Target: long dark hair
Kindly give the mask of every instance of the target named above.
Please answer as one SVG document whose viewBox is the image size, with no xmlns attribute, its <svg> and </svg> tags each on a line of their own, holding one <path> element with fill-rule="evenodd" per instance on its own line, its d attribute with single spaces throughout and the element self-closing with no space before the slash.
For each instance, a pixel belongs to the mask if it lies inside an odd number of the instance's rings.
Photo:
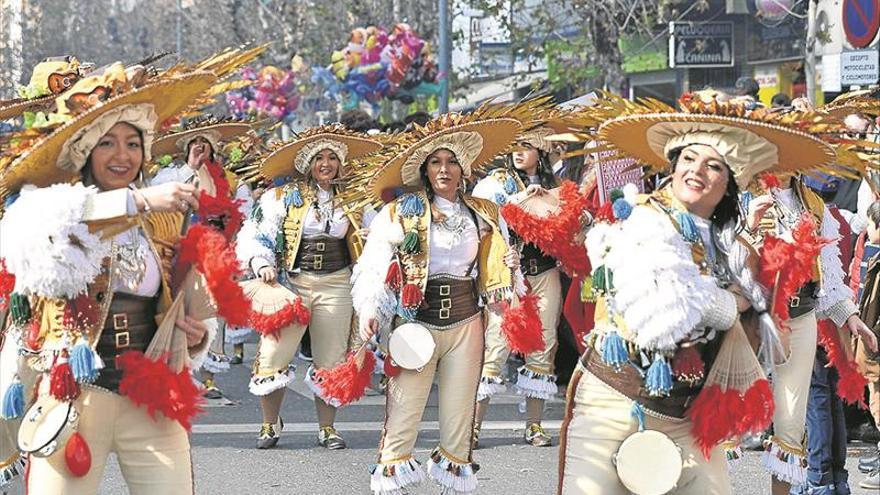
<svg viewBox="0 0 880 495">
<path fill-rule="evenodd" d="M 550 160 L 549 153 L 536 149 L 538 156 L 538 163 L 536 169 L 537 176 L 539 177 L 541 187 L 545 189 L 552 189 L 558 185 L 558 181 L 553 172 Z M 527 173 L 516 168 L 513 159 L 513 153 L 506 155 L 505 161 L 509 170 L 515 172 L 519 177 L 523 184 L 529 186 L 529 179 Z"/>
<path fill-rule="evenodd" d="M 447 151 L 453 154 L 458 161 L 458 158 L 453 151 L 446 148 L 438 148 L 428 155 L 420 166 L 419 171 L 420 178 L 423 182 L 428 200 L 432 201 L 435 195 L 434 191 L 427 174 L 427 168 L 428 162 L 433 154 L 442 149 Z M 459 163 L 459 165 L 462 170 L 462 174 L 461 179 L 463 185 L 464 182 L 463 168 Z"/>
<path fill-rule="evenodd" d="M 739 220 L 743 215 L 742 208 L 739 199 L 740 191 L 732 171 L 725 162 L 729 178 L 725 193 L 720 201 L 716 206 L 710 220 L 717 228 L 723 228 L 728 222 L 733 221 L 738 224 Z M 681 154 L 685 147 L 681 147 L 673 150 L 668 153 L 668 157 L 672 166 L 672 171 L 674 172 Z"/>
</svg>

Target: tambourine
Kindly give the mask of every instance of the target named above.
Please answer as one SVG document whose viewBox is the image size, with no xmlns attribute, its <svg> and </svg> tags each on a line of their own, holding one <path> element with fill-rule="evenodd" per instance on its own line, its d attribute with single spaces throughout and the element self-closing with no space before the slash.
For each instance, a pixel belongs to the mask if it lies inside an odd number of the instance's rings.
<svg viewBox="0 0 880 495">
<path fill-rule="evenodd" d="M 680 448 L 664 433 L 654 430 L 644 430 L 635 433 L 626 438 L 613 458 L 619 479 L 624 486 L 635 495 L 663 495 L 673 490 L 677 484 L 682 472 L 683 461 Z"/>
<path fill-rule="evenodd" d="M 71 402 L 59 401 L 50 395 L 46 395 L 39 398 L 27 411 L 23 417 L 18 433 L 18 446 L 21 451 L 38 457 L 47 457 L 65 446 L 67 442 L 76 430 L 80 415 Z"/>
<path fill-rule="evenodd" d="M 390 336 L 388 346 L 388 352 L 394 364 L 405 369 L 420 371 L 432 358 L 436 345 L 430 331 L 420 324 L 414 323 L 406 323 L 394 329 Z"/>
</svg>

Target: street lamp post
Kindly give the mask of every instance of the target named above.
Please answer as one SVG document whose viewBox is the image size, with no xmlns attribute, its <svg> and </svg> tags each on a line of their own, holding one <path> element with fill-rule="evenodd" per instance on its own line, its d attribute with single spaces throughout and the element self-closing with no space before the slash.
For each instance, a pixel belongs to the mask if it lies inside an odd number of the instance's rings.
<svg viewBox="0 0 880 495">
<path fill-rule="evenodd" d="M 444 76 L 441 82 L 441 91 L 439 105 L 440 114 L 448 112 L 450 86 L 451 64 L 451 49 L 450 26 L 449 27 L 450 18 L 448 10 L 449 6 L 449 0 L 438 0 L 438 13 L 440 18 L 439 29 L 439 52 L 440 56 L 439 65 L 439 69 Z"/>
</svg>

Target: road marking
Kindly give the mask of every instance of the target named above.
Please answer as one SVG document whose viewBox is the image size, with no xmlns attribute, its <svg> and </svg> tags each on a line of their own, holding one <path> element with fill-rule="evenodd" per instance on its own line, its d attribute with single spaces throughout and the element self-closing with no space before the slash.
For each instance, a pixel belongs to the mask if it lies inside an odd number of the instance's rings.
<svg viewBox="0 0 880 495">
<path fill-rule="evenodd" d="M 199 424 L 193 425 L 193 434 L 239 434 L 259 432 L 261 424 L 247 424 Z M 384 423 L 378 422 L 338 422 L 334 425 L 341 433 L 352 432 L 362 432 L 381 431 Z M 524 428 L 524 421 L 484 421 L 481 431 L 520 430 Z M 298 423 L 296 424 L 285 424 L 284 433 L 315 433 L 318 429 L 318 423 Z M 423 431 L 428 430 L 435 431 L 439 430 L 439 422 L 435 421 L 421 422 L 419 430 Z M 562 420 L 546 420 L 541 423 L 548 430 L 560 430 Z"/>
</svg>

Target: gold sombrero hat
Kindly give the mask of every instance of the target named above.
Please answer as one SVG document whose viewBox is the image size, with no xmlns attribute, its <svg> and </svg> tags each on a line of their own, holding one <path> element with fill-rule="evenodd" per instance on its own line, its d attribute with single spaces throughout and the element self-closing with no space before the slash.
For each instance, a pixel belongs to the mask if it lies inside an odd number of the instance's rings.
<svg viewBox="0 0 880 495">
<path fill-rule="evenodd" d="M 496 156 L 504 154 L 511 149 L 524 129 L 530 130 L 540 123 L 535 119 L 547 103 L 547 99 L 537 99 L 513 105 L 485 104 L 470 114 L 464 115 L 453 113 L 442 115 L 423 126 L 416 126 L 412 131 L 400 135 L 405 142 L 404 149 L 395 155 L 365 183 L 365 187 L 369 196 L 376 202 L 380 201 L 384 191 L 401 187 L 417 187 L 421 185 L 420 168 L 429 155 L 439 149 L 448 149 L 454 153 L 462 168 L 464 178 L 469 178 L 474 172 L 488 166 Z"/>
<path fill-rule="evenodd" d="M 679 101 L 683 111 L 678 111 L 656 100 L 644 99 L 634 102 L 607 93 L 594 106 L 581 111 L 599 123 L 598 137 L 605 145 L 603 149 L 616 152 L 617 157 L 633 157 L 655 174 L 670 168 L 669 153 L 673 150 L 692 144 L 705 144 L 713 147 L 725 156 L 725 161 L 733 172 L 740 187 L 745 189 L 756 175 L 766 171 L 783 174 L 807 171 L 819 171 L 836 175 L 854 175 L 847 169 L 861 169 L 865 164 L 849 155 L 844 142 L 835 147 L 815 135 L 839 129 L 839 123 L 813 112 L 778 114 L 762 108 L 750 111 L 734 100 L 727 100 L 717 93 L 708 91 L 684 95 Z"/>
<path fill-rule="evenodd" d="M 188 123 L 184 128 L 173 130 L 155 140 L 152 147 L 153 156 L 171 155 L 173 156 L 185 153 L 188 144 L 197 137 L 203 137 L 210 143 L 215 152 L 220 152 L 222 144 L 251 130 L 251 124 L 243 121 L 224 121 L 211 118 Z"/>
<path fill-rule="evenodd" d="M 267 154 L 263 160 L 258 173 L 266 179 L 271 180 L 279 177 L 290 176 L 296 173 L 304 176 L 308 171 L 312 159 L 320 152 L 325 149 L 329 149 L 336 153 L 344 168 L 340 175 L 344 175 L 344 170 L 349 167 L 352 161 L 362 158 L 378 151 L 383 147 L 382 143 L 365 135 L 350 131 L 340 124 L 335 124 L 310 129 L 300 134 L 298 139 L 278 145 Z"/>
<path fill-rule="evenodd" d="M 152 129 L 144 129 L 145 157 L 148 162 L 152 133 L 165 121 L 184 109 L 203 92 L 210 88 L 217 78 L 252 60 L 264 50 L 264 46 L 243 50 L 227 50 L 192 67 L 179 64 L 152 76 L 151 71 L 139 65 L 125 68 L 119 63 L 111 64 L 100 73 L 91 75 L 78 81 L 67 91 L 56 98 L 57 113 L 50 116 L 50 128 L 42 130 L 45 134 L 37 138 L 25 149 L 17 150 L 13 157 L 8 153 L 0 153 L 0 196 L 15 192 L 27 183 L 40 187 L 77 180 L 82 163 L 70 163 L 70 157 L 74 152 L 72 144 L 101 124 L 101 118 L 115 111 L 119 114 L 138 113 L 152 123 Z"/>
<path fill-rule="evenodd" d="M 19 116 L 25 112 L 48 111 L 53 105 L 56 96 L 69 89 L 92 68 L 92 64 L 82 64 L 75 57 L 65 56 L 63 57 L 52 57 L 37 64 L 33 71 L 28 85 L 20 88 L 18 98 L 4 100 L 0 100 L 0 120 L 4 120 Z"/>
<path fill-rule="evenodd" d="M 880 88 L 853 91 L 842 94 L 829 103 L 820 108 L 820 110 L 841 119 L 851 114 L 859 113 L 875 117 L 880 116 Z"/>
</svg>

